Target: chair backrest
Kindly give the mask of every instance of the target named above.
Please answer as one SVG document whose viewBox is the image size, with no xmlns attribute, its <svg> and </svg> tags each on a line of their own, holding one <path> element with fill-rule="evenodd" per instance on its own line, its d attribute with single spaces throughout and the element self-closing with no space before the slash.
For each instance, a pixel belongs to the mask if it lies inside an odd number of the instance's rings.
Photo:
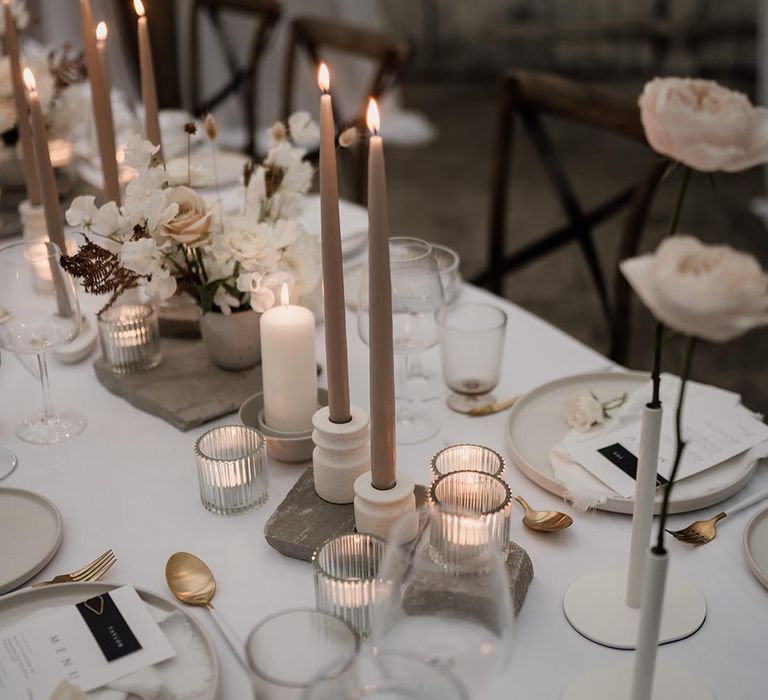
<svg viewBox="0 0 768 700">
<path fill-rule="evenodd" d="M 318 65 L 325 50 L 334 50 L 370 60 L 375 66 L 372 79 L 368 91 L 362 95 L 358 112 L 355 121 L 360 126 L 364 126 L 364 116 L 368 98 L 373 97 L 378 99 L 397 84 L 411 54 L 409 45 L 403 41 L 372 30 L 341 24 L 335 21 L 311 17 L 296 17 L 291 22 L 284 66 L 281 114 L 285 120 L 291 113 L 296 67 L 296 57 L 299 51 L 303 51 L 313 65 Z M 365 148 L 356 148 L 356 165 L 353 169 L 352 178 L 355 200 L 363 202 L 365 162 Z M 336 122 L 340 123 L 339 114 L 335 114 Z"/>
<path fill-rule="evenodd" d="M 259 63 L 273 30 L 281 15 L 281 8 L 277 0 L 192 0 L 189 35 L 191 58 L 190 83 L 189 87 L 193 111 L 196 117 L 210 112 L 232 96 L 238 96 L 247 136 L 244 150 L 255 156 L 256 146 L 257 109 Z M 228 68 L 228 76 L 225 82 L 212 93 L 206 96 L 201 96 L 201 58 L 202 54 L 200 30 L 203 17 L 207 17 Z M 248 45 L 245 63 L 240 60 L 227 33 L 223 19 L 226 14 L 250 19 L 253 29 Z"/>
<path fill-rule="evenodd" d="M 634 100 L 557 76 L 518 70 L 508 73 L 502 82 L 492 178 L 488 267 L 476 280 L 500 294 L 505 275 L 558 249 L 569 242 L 577 242 L 586 261 L 609 331 L 609 353 L 612 359 L 624 362 L 629 344 L 630 289 L 618 268 L 619 261 L 636 253 L 656 190 L 667 165 L 649 149 L 649 165 L 638 181 L 620 190 L 589 212 L 581 206 L 541 118 L 549 116 L 584 125 L 625 138 L 640 144 L 646 144 L 637 104 Z M 520 122 L 531 141 L 568 220 L 568 224 L 545 234 L 511 254 L 506 254 L 506 226 L 508 190 L 514 123 Z M 593 228 L 626 211 L 613 280 L 613 295 L 609 294 L 608 283 L 594 244 Z"/>
</svg>

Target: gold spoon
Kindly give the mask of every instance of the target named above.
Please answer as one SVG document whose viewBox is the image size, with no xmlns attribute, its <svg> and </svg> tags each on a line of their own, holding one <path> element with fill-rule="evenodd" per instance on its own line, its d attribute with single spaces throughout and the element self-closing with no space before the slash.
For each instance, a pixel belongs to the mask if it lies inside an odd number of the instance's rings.
<svg viewBox="0 0 768 700">
<path fill-rule="evenodd" d="M 571 516 L 558 511 L 541 511 L 533 510 L 521 496 L 514 495 L 515 500 L 522 506 L 525 512 L 523 519 L 523 524 L 530 529 L 545 532 L 556 532 L 570 527 L 573 523 Z"/>
<path fill-rule="evenodd" d="M 216 591 L 216 582 L 212 572 L 204 562 L 193 554 L 185 552 L 176 552 L 168 560 L 166 566 L 166 580 L 170 590 L 178 600 L 185 604 L 199 606 L 206 608 L 230 647 L 247 672 L 249 668 L 245 655 L 244 646 L 236 634 L 225 620 L 212 606 L 211 601 Z"/>
</svg>

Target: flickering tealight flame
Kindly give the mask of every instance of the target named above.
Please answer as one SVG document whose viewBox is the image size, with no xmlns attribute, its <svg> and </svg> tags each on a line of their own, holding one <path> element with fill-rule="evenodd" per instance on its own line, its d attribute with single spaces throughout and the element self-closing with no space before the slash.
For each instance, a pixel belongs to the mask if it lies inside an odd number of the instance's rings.
<svg viewBox="0 0 768 700">
<path fill-rule="evenodd" d="M 23 80 L 28 90 L 32 91 L 36 90 L 36 83 L 34 75 L 30 68 L 25 68 L 23 72 Z"/>
<path fill-rule="evenodd" d="M 108 34 L 108 30 L 106 22 L 102 21 L 97 24 L 96 30 L 96 35 L 97 41 L 102 42 L 106 41 Z"/>
<path fill-rule="evenodd" d="M 145 9 L 143 4 L 141 0 L 134 0 L 134 7 L 136 12 L 139 17 L 143 17 L 145 14 Z"/>
<path fill-rule="evenodd" d="M 327 66 L 324 62 L 321 62 L 318 71 L 318 84 L 320 88 L 323 92 L 328 92 L 330 87 L 330 77 L 329 70 Z"/>
<path fill-rule="evenodd" d="M 378 106 L 374 98 L 370 98 L 367 110 L 367 126 L 371 133 L 375 135 L 380 131 L 380 116 Z"/>
<path fill-rule="evenodd" d="M 289 305 L 289 295 L 288 286 L 285 282 L 282 284 L 280 298 L 282 307 Z"/>
</svg>

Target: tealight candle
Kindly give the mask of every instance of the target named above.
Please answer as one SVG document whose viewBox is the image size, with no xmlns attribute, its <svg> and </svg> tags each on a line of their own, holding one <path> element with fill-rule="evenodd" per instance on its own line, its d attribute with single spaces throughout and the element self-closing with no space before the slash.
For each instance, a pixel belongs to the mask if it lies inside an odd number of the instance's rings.
<svg viewBox="0 0 768 700">
<path fill-rule="evenodd" d="M 318 408 L 316 355 L 315 350 L 315 318 L 311 311 L 301 306 L 290 305 L 287 285 L 283 283 L 281 291 L 281 303 L 266 311 L 261 317 L 260 326 L 265 423 L 274 430 L 289 433 L 303 432 L 312 429 L 312 417 Z"/>
<path fill-rule="evenodd" d="M 154 368 L 161 362 L 160 339 L 157 316 L 152 306 L 127 304 L 109 309 L 99 316 L 98 328 L 104 362 L 114 374 L 123 374 L 145 371 Z"/>
<path fill-rule="evenodd" d="M 317 608 L 341 618 L 353 627 L 362 638 L 368 636 L 372 627 L 372 618 L 377 592 L 379 567 L 384 553 L 385 541 L 371 534 L 350 533 L 329 540 L 314 553 L 312 560 Z"/>
<path fill-rule="evenodd" d="M 480 445 L 470 444 L 462 444 L 458 445 L 452 445 L 441 450 L 434 455 L 430 463 L 430 468 L 433 484 L 440 476 L 457 471 L 473 471 L 487 473 L 502 478 L 505 471 L 505 461 L 501 455 L 492 449 Z"/>
<path fill-rule="evenodd" d="M 240 425 L 231 425 L 214 428 L 203 434 L 196 443 L 194 448 L 197 461 L 201 500 L 206 509 L 221 515 L 226 515 L 246 512 L 263 504 L 268 499 L 268 483 L 266 467 L 266 452 L 263 436 L 254 429 Z"/>
</svg>

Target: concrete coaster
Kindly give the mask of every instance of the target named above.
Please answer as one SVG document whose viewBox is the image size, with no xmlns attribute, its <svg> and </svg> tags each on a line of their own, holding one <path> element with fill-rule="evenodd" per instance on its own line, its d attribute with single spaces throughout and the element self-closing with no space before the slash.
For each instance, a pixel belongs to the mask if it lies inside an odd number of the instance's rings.
<svg viewBox="0 0 768 700">
<path fill-rule="evenodd" d="M 94 366 L 98 380 L 111 392 L 120 396 L 141 410 L 161 418 L 181 430 L 185 431 L 222 416 L 237 412 L 242 404 L 249 396 L 262 390 L 261 366 L 235 372 L 225 371 L 212 364 L 201 341 L 163 338 L 161 342 L 162 361 L 158 367 L 145 372 L 121 375 L 112 374 L 100 357 L 95 361 Z"/>
<path fill-rule="evenodd" d="M 315 491 L 312 467 L 305 470 L 289 493 L 270 517 L 264 527 L 264 534 L 268 543 L 283 555 L 309 562 L 315 550 L 328 539 L 356 530 L 353 504 L 333 504 L 321 499 Z M 529 585 L 533 577 L 533 566 L 528 553 L 517 544 L 510 542 L 507 552 L 506 565 L 515 612 L 520 609 L 525 599 Z M 415 491 L 417 509 L 426 502 L 426 487 L 416 484 Z"/>
</svg>

